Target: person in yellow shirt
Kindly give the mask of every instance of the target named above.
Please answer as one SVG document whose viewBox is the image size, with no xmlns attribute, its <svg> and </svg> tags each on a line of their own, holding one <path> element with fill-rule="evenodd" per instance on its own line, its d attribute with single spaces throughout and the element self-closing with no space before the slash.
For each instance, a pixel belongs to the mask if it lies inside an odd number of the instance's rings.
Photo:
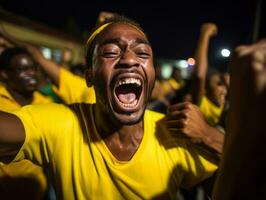
<svg viewBox="0 0 266 200">
<path fill-rule="evenodd" d="M 42 95 L 37 91 L 38 83 L 36 71 L 37 70 L 36 65 L 30 55 L 25 49 L 19 48 L 14 47 L 12 48 L 8 48 L 3 51 L 0 57 L 0 77 L 2 82 L 0 84 L 0 110 L 7 111 L 17 110 L 18 109 L 25 105 L 32 104 L 50 103 L 53 102 L 51 98 Z"/>
<path fill-rule="evenodd" d="M 84 102 L 89 103 L 95 103 L 96 99 L 94 89 L 93 87 L 87 87 L 85 79 L 68 71 L 64 66 L 59 65 L 52 60 L 46 59 L 38 48 L 26 42 L 20 40 L 6 31 L 2 28 L 0 28 L 0 32 L 3 37 L 8 41 L 14 45 L 18 47 L 26 49 L 34 60 L 42 69 L 48 76 L 52 81 L 53 86 L 52 87 L 53 90 L 63 102 L 67 104 Z M 99 17 L 102 15 L 100 13 Z"/>
<path fill-rule="evenodd" d="M 165 125 L 164 115 L 146 110 L 146 106 L 154 85 L 155 77 L 153 62 L 153 51 L 146 35 L 138 24 L 124 17 L 117 16 L 95 28 L 88 39 L 86 45 L 86 59 L 88 68 L 86 74 L 86 80 L 89 87 L 94 86 L 97 101 L 93 104 L 81 103 L 69 105 L 48 104 L 27 106 L 11 114 L 0 111 L 0 136 L 1 148 L 0 159 L 3 161 L 28 159 L 42 166 L 48 166 L 49 170 L 52 175 L 58 199 L 150 199 L 154 198 L 169 199 L 175 199 L 178 187 L 190 187 L 210 177 L 217 169 L 216 155 L 204 150 L 200 147 L 186 139 L 181 139 L 176 135 L 171 134 Z M 195 136 L 191 135 L 199 142 L 213 141 L 212 137 L 204 130 Z M 197 112 L 189 106 L 185 104 L 178 109 L 190 110 L 198 117 Z M 201 127 L 204 129 L 209 125 L 205 124 Z M 12 135 L 6 134 L 12 130 Z"/>
<path fill-rule="evenodd" d="M 0 110 L 5 111 L 12 111 L 20 109 L 22 106 L 20 103 L 15 100 L 14 96 L 12 96 L 6 87 L 6 85 L 5 84 L 0 82 L 0 102 L 1 100 L 0 106 Z M 50 103 L 54 101 L 49 97 L 43 95 L 36 91 L 34 91 L 32 95 L 33 95 L 31 103 L 28 104 L 37 104 Z"/>
<path fill-rule="evenodd" d="M 180 89 L 184 86 L 185 83 L 183 77 L 182 78 L 182 73 L 180 69 L 176 67 L 173 67 L 173 71 L 170 79 L 169 80 L 171 87 L 176 91 Z"/>
<path fill-rule="evenodd" d="M 193 85 L 192 90 L 192 96 L 193 102 L 199 106 L 201 111 L 210 125 L 214 126 L 218 123 L 223 110 L 223 108 L 227 91 L 224 83 L 222 80 L 221 74 L 217 71 L 213 70 L 208 72 L 208 50 L 210 38 L 216 35 L 218 30 L 217 26 L 211 22 L 202 24 L 197 48 L 195 53 L 195 57 L 196 63 L 193 72 L 192 76 L 193 80 L 192 85 Z"/>
<path fill-rule="evenodd" d="M 85 79 L 71 73 L 62 67 L 60 67 L 54 62 L 44 58 L 40 51 L 35 47 L 19 40 L 7 33 L 4 29 L 0 29 L 2 35 L 11 43 L 17 47 L 6 49 L 0 59 L 1 60 L 0 75 L 2 82 L 0 82 L 0 110 L 3 111 L 9 112 L 20 109 L 22 106 L 30 104 L 41 104 L 50 103 L 54 101 L 51 97 L 44 95 L 37 91 L 38 84 L 37 69 L 36 65 L 38 64 L 49 76 L 53 78 L 54 85 L 51 87 L 58 97 L 59 96 L 64 103 L 68 104 L 78 102 L 83 102 L 92 103 L 96 101 L 93 88 L 88 88 L 86 85 Z M 47 189 L 47 180 L 41 168 L 36 165 L 34 165 L 29 161 L 23 160 L 15 165 L 11 164 L 7 166 L 0 166 L 0 176 L 5 186 L 7 181 L 11 184 L 5 187 L 5 193 L 1 192 L 3 194 L 9 195 L 10 193 L 8 189 L 16 186 L 22 188 L 26 191 L 34 189 L 32 195 L 36 194 L 36 198 L 40 198 L 43 197 Z M 18 183 L 23 179 L 31 181 L 36 185 L 39 185 L 35 190 L 30 184 Z M 24 195 L 26 199 L 29 192 L 22 193 L 13 194 L 21 197 Z M 32 82 L 31 86 L 27 81 Z M 11 62 L 15 65 L 10 65 Z M 30 187 L 23 187 L 27 185 Z M 21 53 L 24 56 L 20 56 Z M 29 170 L 24 170 L 26 168 Z"/>
<path fill-rule="evenodd" d="M 22 106 L 30 104 L 40 104 L 51 103 L 52 99 L 37 92 L 38 83 L 36 71 L 36 65 L 30 55 L 26 50 L 15 47 L 10 48 L 6 48 L 0 56 L 0 75 L 1 79 L 0 90 L 0 110 L 8 112 L 19 110 Z M 2 198 L 11 194 L 18 195 L 22 198 L 28 196 L 27 192 L 21 192 L 23 191 L 31 191 L 34 199 L 40 199 L 45 195 L 47 188 L 47 181 L 43 171 L 40 167 L 27 160 L 25 160 L 7 165 L 0 165 L 0 183 L 6 185 L 0 189 Z M 10 192 L 11 189 L 16 187 L 20 192 L 16 193 Z"/>
</svg>

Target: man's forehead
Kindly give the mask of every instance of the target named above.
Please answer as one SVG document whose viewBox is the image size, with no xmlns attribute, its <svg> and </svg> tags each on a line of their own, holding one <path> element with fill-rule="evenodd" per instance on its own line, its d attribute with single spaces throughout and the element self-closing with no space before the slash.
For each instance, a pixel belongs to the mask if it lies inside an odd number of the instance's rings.
<svg viewBox="0 0 266 200">
<path fill-rule="evenodd" d="M 27 61 L 31 61 L 32 59 L 29 55 L 22 53 L 24 54 L 18 54 L 12 57 L 14 58 L 12 59 L 16 58 L 16 60 L 22 61 L 23 59 L 23 62 Z"/>
<path fill-rule="evenodd" d="M 18 65 L 16 64 L 23 65 L 27 65 L 32 64 L 33 60 L 32 59 L 29 55 L 25 54 L 18 54 L 14 56 L 11 60 L 11 64 L 13 64 Z"/>
<path fill-rule="evenodd" d="M 26 64 L 30 63 L 30 61 L 28 57 L 22 57 L 21 56 L 20 63 L 25 65 Z"/>
<path fill-rule="evenodd" d="M 119 24 L 113 24 L 106 28 L 101 35 L 99 41 L 100 39 L 100 43 L 106 43 L 106 41 L 113 41 L 115 42 L 124 40 L 129 39 L 134 40 L 138 43 L 142 43 L 149 44 L 149 42 L 145 34 L 137 27 L 133 25 L 129 24 L 117 23 Z"/>
</svg>

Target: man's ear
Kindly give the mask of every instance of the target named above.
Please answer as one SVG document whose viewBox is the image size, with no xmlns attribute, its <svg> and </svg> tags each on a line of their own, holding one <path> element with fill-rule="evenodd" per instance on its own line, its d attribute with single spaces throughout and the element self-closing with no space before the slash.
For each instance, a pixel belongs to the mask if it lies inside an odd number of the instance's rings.
<svg viewBox="0 0 266 200">
<path fill-rule="evenodd" d="M 92 67 L 88 67 L 90 68 L 86 69 L 85 74 L 86 83 L 88 87 L 92 87 L 93 85 L 93 80 Z"/>
</svg>

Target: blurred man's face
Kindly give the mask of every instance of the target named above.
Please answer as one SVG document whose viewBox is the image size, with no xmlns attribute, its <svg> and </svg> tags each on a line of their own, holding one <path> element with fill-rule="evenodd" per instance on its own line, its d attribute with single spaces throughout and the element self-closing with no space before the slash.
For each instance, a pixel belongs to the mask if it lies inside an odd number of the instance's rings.
<svg viewBox="0 0 266 200">
<path fill-rule="evenodd" d="M 25 54 L 19 54 L 17 55 L 16 55 L 10 60 L 10 64 L 7 70 L 5 70 L 7 75 L 6 82 L 9 88 L 10 88 L 19 92 L 23 94 L 28 94 L 34 92 L 37 88 L 38 85 L 37 78 L 36 66 L 33 60 L 29 55 Z"/>
<path fill-rule="evenodd" d="M 225 101 L 226 93 L 227 95 L 227 90 L 225 85 L 220 75 L 218 74 L 214 74 L 210 77 L 209 82 L 207 88 L 207 95 L 210 100 L 216 105 L 220 107 L 220 106 L 224 105 Z"/>
</svg>

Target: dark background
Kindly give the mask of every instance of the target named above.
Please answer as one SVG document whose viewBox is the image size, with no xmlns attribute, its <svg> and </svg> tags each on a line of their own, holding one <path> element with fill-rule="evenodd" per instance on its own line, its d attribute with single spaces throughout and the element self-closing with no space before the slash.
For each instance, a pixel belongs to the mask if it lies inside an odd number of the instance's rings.
<svg viewBox="0 0 266 200">
<path fill-rule="evenodd" d="M 219 54 L 220 49 L 224 47 L 233 50 L 237 45 L 250 43 L 252 40 L 256 4 L 258 0 L 227 0 L 211 1 L 181 0 L 172 1 L 168 0 L 148 1 L 140 1 L 134 0 L 128 1 L 124 0 L 102 0 L 72 1 L 66 2 L 53 0 L 24 1 L 0 0 L 0 6 L 16 14 L 25 16 L 35 21 L 40 22 L 55 28 L 63 30 L 83 40 L 86 36 L 91 28 L 95 25 L 97 17 L 100 11 L 107 11 L 119 13 L 129 17 L 140 23 L 148 35 L 152 44 L 156 57 L 172 59 L 186 59 L 193 56 L 199 34 L 200 26 L 203 22 L 214 22 L 218 25 L 219 31 L 217 36 L 212 39 L 209 56 L 211 65 L 218 68 L 225 68 L 227 64 L 228 59 L 222 58 Z M 261 24 L 266 24 L 265 15 L 266 8 L 264 0 L 262 0 L 259 35 L 259 38 L 266 37 L 265 32 L 265 27 Z"/>
</svg>

